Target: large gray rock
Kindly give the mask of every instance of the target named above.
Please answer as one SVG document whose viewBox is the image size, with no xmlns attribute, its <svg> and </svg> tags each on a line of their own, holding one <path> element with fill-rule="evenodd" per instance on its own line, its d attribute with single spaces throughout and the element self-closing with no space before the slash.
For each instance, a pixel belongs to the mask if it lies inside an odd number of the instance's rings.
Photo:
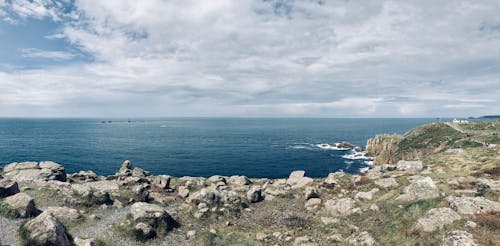
<svg viewBox="0 0 500 246">
<path fill-rule="evenodd" d="M 39 211 L 36 207 L 34 201 L 32 197 L 25 193 L 19 193 L 12 196 L 10 196 L 4 199 L 4 202 L 7 207 L 13 215 L 20 217 L 25 218 L 38 215 Z"/>
<path fill-rule="evenodd" d="M 452 231 L 448 232 L 444 235 L 443 242 L 443 246 L 475 246 L 479 245 L 475 243 L 474 240 L 473 236 L 469 232 L 456 230 L 457 231 Z"/>
<path fill-rule="evenodd" d="M 118 176 L 130 176 L 132 173 L 132 164 L 130 160 L 125 160 L 122 164 L 120 169 L 119 170 L 116 174 Z"/>
<path fill-rule="evenodd" d="M 365 192 L 358 192 L 355 196 L 356 199 L 359 200 L 372 200 L 374 195 L 378 192 L 379 192 L 379 189 L 377 188 L 373 188 L 372 190 Z"/>
<path fill-rule="evenodd" d="M 191 203 L 199 204 L 200 203 L 205 203 L 209 205 L 213 205 L 218 203 L 221 199 L 220 192 L 214 189 L 208 188 L 202 188 L 202 189 L 194 193 L 188 197 L 187 201 Z"/>
<path fill-rule="evenodd" d="M 317 189 L 314 187 L 306 187 L 305 192 L 305 200 L 308 200 L 312 198 L 319 198 L 319 195 Z"/>
<path fill-rule="evenodd" d="M 17 182 L 7 179 L 1 179 L 0 182 L 0 198 L 2 198 L 13 195 L 19 193 L 20 190 L 19 189 Z"/>
<path fill-rule="evenodd" d="M 96 244 L 95 239 L 93 238 L 82 238 L 76 237 L 74 240 L 74 245 L 77 246 L 95 246 Z"/>
<path fill-rule="evenodd" d="M 35 218 L 27 222 L 24 226 L 25 236 L 30 245 L 49 245 L 68 246 L 72 244 L 64 228 L 60 222 L 51 214 L 46 211 Z"/>
<path fill-rule="evenodd" d="M 341 198 L 339 199 L 335 199 L 327 200 L 324 204 L 325 209 L 333 216 L 342 217 L 347 216 L 356 212 L 359 211 L 359 208 L 355 208 L 355 202 L 353 199 L 349 198 Z"/>
<path fill-rule="evenodd" d="M 44 209 L 44 212 L 46 212 L 50 213 L 59 220 L 66 221 L 75 221 L 81 218 L 81 216 L 78 210 L 72 208 L 66 207 L 48 207 Z"/>
<path fill-rule="evenodd" d="M 257 187 L 254 187 L 248 191 L 247 194 L 247 198 L 250 203 L 255 203 L 263 200 L 262 191 L 261 189 Z"/>
<path fill-rule="evenodd" d="M 305 171 L 299 170 L 301 171 L 293 171 L 289 176 L 289 177 L 286 182 L 287 185 L 291 186 L 292 189 L 302 188 L 313 182 L 313 179 L 308 177 L 304 177 Z"/>
<path fill-rule="evenodd" d="M 416 222 L 415 227 L 418 231 L 419 230 L 426 232 L 431 232 L 442 228 L 446 225 L 451 224 L 455 221 L 461 219 L 461 216 L 453 210 L 449 208 L 433 208 L 427 212 L 423 218 L 421 218 Z"/>
<path fill-rule="evenodd" d="M 66 181 L 66 173 L 64 167 L 54 162 L 46 161 L 41 163 L 33 162 L 11 163 L 4 167 L 4 176 L 9 179 L 19 182 L 27 182 L 41 180 L 45 181 L 52 180 Z"/>
<path fill-rule="evenodd" d="M 251 184 L 251 181 L 245 176 L 231 176 L 229 179 L 229 183 L 235 185 L 242 186 Z"/>
<path fill-rule="evenodd" d="M 153 237 L 157 234 L 168 230 L 173 227 L 176 223 L 169 214 L 166 209 L 158 205 L 141 202 L 135 202 L 130 208 L 130 213 L 134 223 L 134 232 L 137 240 L 145 240 Z"/>
<path fill-rule="evenodd" d="M 400 160 L 397 164 L 397 169 L 403 171 L 418 171 L 423 169 L 423 166 L 422 161 L 411 161 Z"/>
<path fill-rule="evenodd" d="M 374 180 L 375 185 L 379 186 L 381 188 L 386 189 L 391 188 L 395 188 L 399 186 L 395 178 L 391 177 L 387 178 L 376 179 L 375 182 Z"/>
<path fill-rule="evenodd" d="M 479 214 L 493 212 L 500 212 L 500 203 L 486 199 L 483 197 L 459 197 L 451 196 L 446 198 L 450 208 L 456 211 L 460 214 L 467 215 Z"/>
<path fill-rule="evenodd" d="M 166 189 L 170 187 L 171 177 L 172 176 L 166 175 L 160 175 L 156 176 L 153 182 L 153 185 L 161 189 Z"/>
<path fill-rule="evenodd" d="M 354 234 L 348 238 L 347 239 L 348 245 L 365 246 L 377 246 L 378 244 L 376 241 L 368 232 L 364 231 L 359 233 Z"/>
<path fill-rule="evenodd" d="M 99 178 L 95 172 L 88 170 L 90 171 L 79 171 L 78 173 L 70 174 L 69 177 L 70 179 L 75 180 L 86 182 L 90 182 L 95 181 Z"/>
<path fill-rule="evenodd" d="M 476 184 L 477 190 L 478 195 L 482 196 L 488 192 L 500 192 L 500 180 L 484 179 L 479 179 Z"/>
<path fill-rule="evenodd" d="M 430 177 L 423 177 L 417 176 L 412 178 L 408 186 L 403 189 L 403 194 L 397 197 L 396 200 L 403 201 L 412 201 L 424 199 L 429 199 L 439 197 L 440 195 L 438 188 L 434 182 Z"/>
</svg>

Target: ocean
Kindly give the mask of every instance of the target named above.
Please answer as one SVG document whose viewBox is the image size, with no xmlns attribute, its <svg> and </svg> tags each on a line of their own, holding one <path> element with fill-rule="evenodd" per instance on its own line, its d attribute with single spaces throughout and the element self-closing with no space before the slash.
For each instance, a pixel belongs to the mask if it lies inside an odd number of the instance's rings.
<svg viewBox="0 0 500 246">
<path fill-rule="evenodd" d="M 92 170 L 100 175 L 114 174 L 120 167 L 122 162 L 128 158 L 135 165 L 153 173 L 180 176 L 242 175 L 257 178 L 263 177 L 274 178 L 287 177 L 292 170 L 305 170 L 308 177 L 325 177 L 331 172 L 340 171 L 356 173 L 367 166 L 367 159 L 349 159 L 352 150 L 338 150 L 322 148 L 321 144 L 346 141 L 364 148 L 366 140 L 378 134 L 403 133 L 419 125 L 435 121 L 435 119 L 416 118 L 402 119 L 348 119 L 326 118 L 167 118 L 159 119 L 0 119 L 0 166 L 13 162 L 50 160 L 63 164 L 69 174 L 81 170 Z"/>
</svg>

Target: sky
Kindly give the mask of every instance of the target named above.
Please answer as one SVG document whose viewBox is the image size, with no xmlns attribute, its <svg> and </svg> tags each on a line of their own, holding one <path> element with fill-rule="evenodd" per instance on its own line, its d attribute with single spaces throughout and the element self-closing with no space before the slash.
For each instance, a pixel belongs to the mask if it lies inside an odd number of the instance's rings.
<svg viewBox="0 0 500 246">
<path fill-rule="evenodd" d="M 461 117 L 500 114 L 500 0 L 443 1 L 427 0 L 409 1 L 351 0 L 112 0 L 0 0 L 0 117 L 152 117 L 191 116 L 216 117 Z"/>
</svg>

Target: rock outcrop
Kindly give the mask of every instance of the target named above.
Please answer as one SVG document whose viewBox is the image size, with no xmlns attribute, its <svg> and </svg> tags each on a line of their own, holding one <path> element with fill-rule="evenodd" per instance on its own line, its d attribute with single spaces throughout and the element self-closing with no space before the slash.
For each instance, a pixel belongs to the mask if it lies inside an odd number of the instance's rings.
<svg viewBox="0 0 500 246">
<path fill-rule="evenodd" d="M 66 181 L 66 175 L 65 168 L 59 164 L 54 162 L 46 161 L 44 162 L 32 162 L 12 163 L 7 165 L 3 168 L 4 176 L 9 179 L 19 182 L 27 182 L 40 180 L 45 181 L 51 180 Z"/>
<path fill-rule="evenodd" d="M 16 217 L 26 218 L 29 217 L 35 216 L 39 214 L 39 210 L 36 208 L 34 200 L 32 197 L 25 193 L 18 193 L 16 194 L 8 197 L 4 199 L 4 202 L 10 212 L 9 213 Z"/>
<path fill-rule="evenodd" d="M 367 141 L 366 150 L 367 153 L 372 156 L 375 157 L 374 164 L 378 165 L 385 164 L 392 164 L 396 163 L 399 159 L 397 157 L 398 145 L 402 139 L 402 135 L 378 135 L 372 138 Z"/>
<path fill-rule="evenodd" d="M 478 245 L 474 240 L 473 236 L 469 232 L 456 230 L 458 231 L 451 231 L 446 233 L 443 239 L 443 246 L 476 246 Z"/>
<path fill-rule="evenodd" d="M 482 197 L 459 197 L 452 196 L 445 198 L 451 208 L 459 213 L 459 214 L 468 215 L 480 214 L 492 212 L 500 212 L 500 203 L 489 200 Z"/>
<path fill-rule="evenodd" d="M 35 218 L 27 222 L 23 227 L 23 231 L 22 236 L 28 243 L 28 245 L 47 245 L 70 246 L 71 244 L 70 238 L 68 235 L 63 226 L 53 215 L 48 212 L 44 212 Z"/>
<path fill-rule="evenodd" d="M 325 208 L 330 214 L 330 215 L 338 217 L 344 217 L 359 211 L 359 208 L 355 208 L 355 201 L 351 198 L 339 198 L 341 199 L 337 199 L 327 200 L 324 204 Z"/>
<path fill-rule="evenodd" d="M 301 171 L 295 171 L 290 174 L 289 177 L 286 182 L 287 185 L 291 186 L 292 189 L 295 189 L 302 188 L 313 182 L 313 179 L 308 177 L 305 177 L 305 171 L 299 170 Z"/>
<path fill-rule="evenodd" d="M 415 229 L 427 232 L 431 232 L 442 228 L 446 225 L 450 224 L 457 220 L 461 220 L 461 216 L 453 210 L 449 208 L 433 208 L 426 213 L 424 217 L 419 219 L 415 225 Z"/>
<path fill-rule="evenodd" d="M 18 183 L 12 180 L 6 179 L 1 179 L 0 182 L 0 198 L 2 198 L 16 194 L 20 192 L 19 188 Z"/>
<path fill-rule="evenodd" d="M 429 177 L 414 176 L 410 181 L 410 185 L 404 188 L 403 193 L 395 199 L 402 201 L 411 201 L 423 199 L 428 199 L 435 198 L 440 196 L 439 190 L 433 180 Z"/>
</svg>

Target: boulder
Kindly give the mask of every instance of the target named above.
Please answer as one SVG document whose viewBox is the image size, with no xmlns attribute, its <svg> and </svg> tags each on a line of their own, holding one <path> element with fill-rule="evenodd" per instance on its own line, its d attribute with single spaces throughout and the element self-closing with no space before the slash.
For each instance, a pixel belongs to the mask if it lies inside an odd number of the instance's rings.
<svg viewBox="0 0 500 246">
<path fill-rule="evenodd" d="M 44 212 L 46 212 L 50 213 L 59 220 L 66 221 L 75 221 L 81 218 L 81 216 L 78 210 L 72 208 L 66 207 L 48 207 L 44 209 Z"/>
<path fill-rule="evenodd" d="M 70 179 L 85 182 L 89 182 L 96 181 L 98 178 L 97 174 L 95 172 L 88 170 L 90 171 L 79 171 L 78 173 L 70 174 L 69 177 Z"/>
<path fill-rule="evenodd" d="M 376 241 L 368 232 L 364 231 L 359 233 L 354 234 L 348 238 L 347 239 L 348 245 L 363 246 L 377 246 L 378 244 Z"/>
<path fill-rule="evenodd" d="M 475 244 L 473 236 L 469 232 L 457 230 L 456 231 L 452 231 L 448 232 L 444 235 L 443 242 L 442 246 L 477 246 L 476 242 Z"/>
<path fill-rule="evenodd" d="M 293 171 L 289 176 L 289 177 L 286 182 L 287 185 L 291 186 L 292 189 L 302 188 L 313 182 L 313 179 L 308 177 L 304 177 L 305 171 Z"/>
<path fill-rule="evenodd" d="M 134 177 L 145 177 L 147 176 L 145 171 L 141 168 L 137 167 L 136 166 L 133 170 L 131 175 Z"/>
<path fill-rule="evenodd" d="M 255 187 L 254 187 L 248 191 L 247 194 L 247 198 L 250 203 L 255 203 L 263 200 L 262 192 L 261 188 Z"/>
<path fill-rule="evenodd" d="M 162 189 L 166 189 L 170 187 L 171 176 L 167 175 L 160 175 L 156 176 L 153 182 L 153 185 L 158 188 Z"/>
<path fill-rule="evenodd" d="M 4 199 L 4 202 L 7 207 L 11 213 L 17 217 L 20 217 L 25 218 L 35 216 L 39 214 L 39 210 L 37 209 L 35 205 L 34 200 L 32 197 L 25 193 L 18 193 L 16 194 L 8 197 Z"/>
<path fill-rule="evenodd" d="M 480 214 L 492 212 L 500 212 L 500 203 L 486 199 L 483 197 L 459 197 L 451 196 L 446 198 L 450 208 L 458 212 L 459 214 L 468 215 Z"/>
<path fill-rule="evenodd" d="M 241 198 L 236 192 L 232 191 L 223 191 L 219 194 L 221 194 L 221 199 L 222 203 L 226 206 L 230 206 L 234 208 L 237 208 L 241 206 L 242 205 Z M 259 199 L 262 199 L 262 195 L 261 198 Z"/>
<path fill-rule="evenodd" d="M 385 178 L 377 179 L 374 181 L 375 185 L 379 186 L 379 187 L 384 189 L 395 188 L 399 186 L 395 178 L 389 177 L 390 178 Z"/>
<path fill-rule="evenodd" d="M 319 195 L 317 189 L 313 187 L 306 187 L 305 192 L 305 200 L 308 200 L 312 198 L 319 198 Z"/>
<path fill-rule="evenodd" d="M 189 196 L 187 200 L 188 202 L 198 204 L 202 202 L 211 205 L 217 204 L 220 200 L 221 199 L 220 194 L 220 192 L 214 189 L 208 188 L 202 188 L 202 189 L 194 193 L 190 196 Z"/>
<path fill-rule="evenodd" d="M 229 179 L 229 183 L 235 185 L 242 186 L 251 184 L 251 181 L 245 176 L 231 176 Z"/>
<path fill-rule="evenodd" d="M 424 199 L 429 199 L 439 197 L 440 195 L 439 191 L 433 180 L 429 177 L 425 177 L 415 176 L 410 181 L 410 185 L 404 188 L 403 194 L 397 197 L 396 200 L 403 201 L 412 201 Z"/>
<path fill-rule="evenodd" d="M 6 179 L 1 179 L 0 182 L 0 198 L 2 198 L 16 194 L 20 192 L 19 188 L 18 183 L 12 180 Z"/>
<path fill-rule="evenodd" d="M 418 171 L 423 169 L 423 165 L 422 161 L 411 161 L 401 160 L 397 162 L 397 170 L 404 171 Z"/>
<path fill-rule="evenodd" d="M 135 237 L 140 240 L 146 240 L 155 237 L 156 233 L 155 229 L 150 225 L 142 222 L 135 224 L 134 231 Z"/>
<path fill-rule="evenodd" d="M 319 245 L 319 244 L 315 242 L 313 238 L 308 236 L 303 236 L 295 238 L 293 245 L 296 246 L 315 246 Z"/>
<path fill-rule="evenodd" d="M 96 244 L 95 239 L 93 238 L 82 238 L 76 237 L 74 240 L 74 245 L 77 246 L 95 246 Z"/>
<path fill-rule="evenodd" d="M 127 160 L 125 160 L 122 164 L 120 169 L 119 170 L 116 174 L 118 176 L 130 176 L 132 173 L 132 165 L 131 161 Z"/>
<path fill-rule="evenodd" d="M 224 183 L 225 185 L 226 183 L 226 179 L 223 177 L 219 175 L 216 175 L 209 177 L 208 180 L 210 183 L 216 184 L 220 182 Z"/>
<path fill-rule="evenodd" d="M 29 221 L 23 226 L 24 236 L 29 245 L 50 245 L 67 246 L 71 245 L 70 238 L 66 232 L 63 226 L 53 215 L 48 212 L 44 212 L 35 218 Z"/>
<path fill-rule="evenodd" d="M 306 210 L 313 210 L 318 209 L 322 202 L 323 201 L 319 198 L 311 198 L 306 201 L 305 206 Z"/>
<path fill-rule="evenodd" d="M 488 192 L 500 192 L 500 180 L 484 179 L 479 179 L 476 184 L 477 189 L 477 193 L 479 196 L 483 196 L 484 195 Z"/>
<path fill-rule="evenodd" d="M 66 173 L 64 167 L 54 162 L 46 161 L 41 163 L 33 162 L 11 163 L 4 167 L 4 176 L 9 179 L 19 182 L 28 182 L 40 180 L 46 181 L 51 180 L 57 180 L 65 182 L 66 180 Z"/>
<path fill-rule="evenodd" d="M 135 202 L 130 208 L 130 213 L 133 220 L 137 223 L 142 222 L 147 224 L 156 229 L 158 227 L 161 225 L 165 225 L 167 229 L 168 228 L 172 227 L 174 222 L 173 220 L 166 210 L 166 209 L 158 205 L 141 202 Z"/>
<path fill-rule="evenodd" d="M 324 205 L 326 210 L 333 216 L 342 217 L 344 217 L 354 213 L 358 211 L 359 209 L 355 207 L 355 202 L 353 199 L 349 198 L 341 198 L 339 199 L 335 199 L 327 200 Z"/>
<path fill-rule="evenodd" d="M 372 200 L 375 193 L 379 192 L 379 189 L 377 188 L 373 188 L 373 189 L 367 192 L 359 192 L 355 195 L 355 199 L 362 200 Z"/>
<path fill-rule="evenodd" d="M 185 186 L 179 186 L 178 189 L 178 195 L 183 198 L 185 198 L 189 196 L 190 190 Z"/>
<path fill-rule="evenodd" d="M 442 228 L 446 225 L 452 224 L 455 221 L 461 219 L 461 216 L 453 210 L 449 208 L 433 208 L 426 213 L 423 218 L 418 219 L 414 227 L 418 230 L 426 232 L 432 232 Z"/>
<path fill-rule="evenodd" d="M 325 180 L 324 181 L 325 186 L 329 187 L 330 188 L 334 188 L 338 183 L 337 179 L 338 175 L 338 173 L 329 173 L 329 174 Z"/>
</svg>

